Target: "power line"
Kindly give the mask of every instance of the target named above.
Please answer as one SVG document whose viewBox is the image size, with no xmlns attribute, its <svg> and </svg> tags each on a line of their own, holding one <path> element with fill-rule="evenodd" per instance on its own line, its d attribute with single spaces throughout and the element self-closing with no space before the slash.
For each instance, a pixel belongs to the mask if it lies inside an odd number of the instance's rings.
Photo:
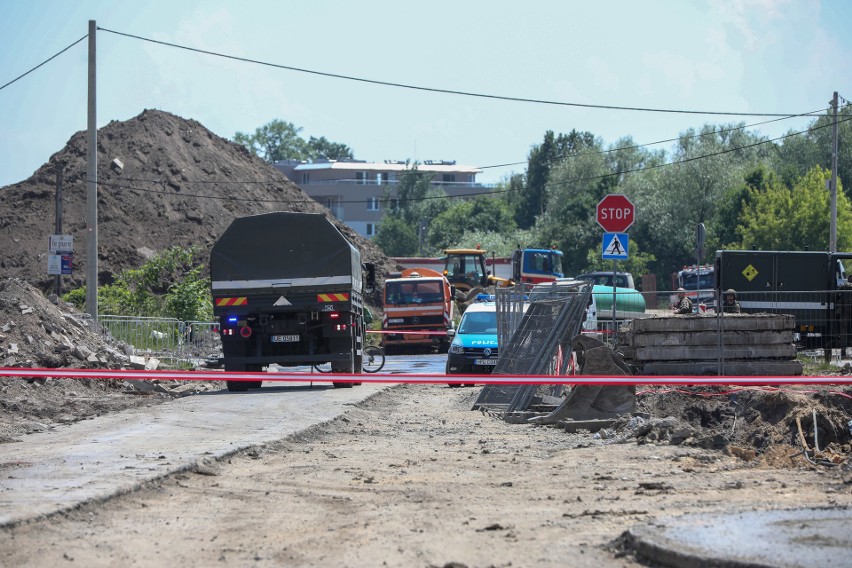
<svg viewBox="0 0 852 568">
<path fill-rule="evenodd" d="M 1 86 L 0 85 L 0 90 L 5 88 L 16 82 L 32 72 L 36 70 L 79 43 L 87 38 L 89 34 L 87 34 L 82 37 L 68 46 L 34 67 L 12 80 Z"/>
<path fill-rule="evenodd" d="M 816 130 L 832 126 L 832 122 L 828 124 L 808 129 L 808 130 L 791 133 L 771 139 L 765 140 L 739 147 L 726 149 L 718 152 L 687 158 L 677 161 L 651 165 L 622 171 L 584 178 L 579 178 L 558 183 L 554 185 L 565 185 L 578 182 L 589 181 L 626 174 L 672 166 L 679 165 L 702 159 L 713 157 L 770 143 L 789 138 Z M 838 124 L 852 120 L 852 118 L 837 121 Z"/>
<path fill-rule="evenodd" d="M 165 46 L 222 58 L 280 69 L 332 78 L 359 82 L 376 85 L 394 87 L 421 91 L 507 101 L 571 107 L 646 112 L 705 115 L 730 116 L 778 117 L 796 116 L 801 113 L 758 113 L 669 109 L 567 102 L 489 94 L 413 85 L 388 81 L 371 79 L 314 70 L 230 55 L 148 38 L 136 35 L 98 27 L 98 30 L 130 38 Z"/>
<path fill-rule="evenodd" d="M 679 141 L 683 139 L 688 140 L 704 136 L 720 134 L 744 129 L 794 118 L 809 116 L 813 116 L 818 113 L 825 112 L 827 108 L 800 114 L 788 116 L 727 129 L 715 130 L 711 132 L 697 134 L 690 136 L 673 138 L 647 143 L 613 148 L 594 152 L 600 154 L 605 154 L 618 151 L 635 149 L 667 143 Z M 528 164 L 528 160 L 523 162 L 519 162 L 485 166 L 476 166 L 480 169 L 487 169 Z M 563 154 L 550 159 L 549 162 L 555 162 L 574 155 L 572 154 Z"/>
<path fill-rule="evenodd" d="M 742 146 L 708 154 L 686 158 L 682 160 L 653 165 L 593 176 L 568 180 L 554 184 L 562 186 L 574 183 L 599 180 L 615 176 L 675 166 L 699 160 L 718 156 L 763 145 L 832 126 L 830 123 L 823 125 Z M 163 189 L 151 189 L 119 184 L 111 182 L 99 181 L 100 186 L 181 197 L 237 201 L 247 203 L 281 203 L 296 204 L 319 203 L 314 198 L 302 199 L 255 199 L 235 198 L 231 196 L 217 196 L 201 194 L 170 192 L 165 190 L 166 180 L 148 180 L 132 178 L 125 178 L 132 182 L 148 183 L 161 185 Z M 504 194 L 516 190 L 511 188 L 501 189 L 456 196 L 442 195 L 403 199 L 395 198 L 390 199 L 402 202 L 428 201 L 438 199 L 467 199 L 490 195 Z M 225 185 L 229 184 L 242 185 L 271 184 L 280 184 L 282 180 L 260 180 L 196 181 L 188 180 L 189 184 Z M 353 200 L 341 200 L 334 203 L 342 204 L 367 202 L 367 198 Z M 838 124 L 852 121 L 851 117 L 838 121 Z M 381 198 L 384 202 L 387 198 Z"/>
</svg>

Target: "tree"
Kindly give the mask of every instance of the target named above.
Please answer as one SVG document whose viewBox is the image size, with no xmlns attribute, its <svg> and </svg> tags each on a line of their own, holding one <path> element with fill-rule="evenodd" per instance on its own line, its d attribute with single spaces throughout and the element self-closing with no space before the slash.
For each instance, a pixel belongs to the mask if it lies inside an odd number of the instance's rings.
<svg viewBox="0 0 852 568">
<path fill-rule="evenodd" d="M 831 165 L 833 116 L 828 111 L 813 121 L 804 134 L 785 138 L 778 150 L 776 169 L 781 175 L 784 182 L 789 186 L 817 165 L 830 170 Z M 838 111 L 838 178 L 847 184 L 847 197 L 852 197 L 852 139 L 852 106 L 846 105 Z"/>
<path fill-rule="evenodd" d="M 831 178 L 829 171 L 817 166 L 808 171 L 791 189 L 780 183 L 774 183 L 764 188 L 750 188 L 750 202 L 744 206 L 737 232 L 741 239 L 737 244 L 738 248 L 766 250 L 828 250 L 830 217 L 830 197 L 825 185 L 826 180 Z M 850 250 L 852 246 L 852 204 L 839 187 L 837 203 L 837 250 Z"/>
<path fill-rule="evenodd" d="M 752 197 L 756 193 L 751 190 L 763 191 L 781 184 L 781 179 L 764 163 L 744 175 L 744 182 L 738 186 L 727 189 L 722 196 L 718 204 L 715 217 L 712 224 L 713 229 L 707 243 L 706 250 L 711 251 L 722 248 L 737 248 L 737 228 L 740 224 L 740 217 L 744 208 L 751 203 Z"/>
<path fill-rule="evenodd" d="M 520 228 L 529 228 L 535 223 L 537 218 L 545 213 L 547 200 L 546 189 L 552 170 L 564 161 L 569 159 L 584 149 L 596 147 L 598 143 L 592 133 L 573 130 L 568 134 L 554 135 L 553 131 L 548 130 L 545 134 L 542 144 L 533 148 L 529 154 L 527 172 L 525 178 L 526 184 L 516 196 L 513 201 L 515 208 L 515 220 Z"/>
<path fill-rule="evenodd" d="M 411 256 L 417 254 L 419 242 L 417 232 L 415 227 L 405 221 L 401 216 L 395 215 L 386 215 L 383 220 L 374 241 L 383 251 L 388 256 Z"/>
<path fill-rule="evenodd" d="M 309 154 L 311 159 L 348 160 L 355 159 L 352 151 L 346 144 L 331 142 L 324 137 L 316 138 L 311 136 L 307 144 Z"/>
<path fill-rule="evenodd" d="M 707 228 L 708 244 L 714 243 L 715 235 L 725 230 L 717 223 L 717 209 L 728 191 L 742 183 L 743 173 L 763 161 L 775 151 L 771 144 L 756 144 L 766 141 L 764 137 L 745 131 L 740 125 L 706 125 L 697 132 L 691 129 L 680 136 L 672 155 L 672 165 L 651 169 L 632 175 L 625 180 L 623 190 L 637 206 L 637 219 L 630 234 L 656 255 L 655 274 L 664 282 L 673 271 L 686 264 L 694 262 L 696 227 L 703 222 Z"/>
<path fill-rule="evenodd" d="M 462 241 L 462 237 L 466 232 L 494 233 L 498 234 L 515 232 L 516 226 L 509 205 L 503 200 L 489 196 L 481 196 L 472 200 L 458 201 L 451 203 L 447 209 L 432 219 L 429 225 L 429 243 L 435 249 L 444 249 Z M 474 245 L 469 243 L 460 245 L 467 248 Z"/>
<path fill-rule="evenodd" d="M 604 178 L 609 172 L 604 156 L 598 148 L 584 150 L 559 164 L 551 174 L 547 186 L 545 211 L 540 217 L 534 228 L 534 232 L 538 237 L 541 246 L 545 244 L 556 244 L 564 253 L 563 266 L 567 274 L 578 273 L 586 265 L 586 252 L 600 242 L 601 230 L 595 219 L 596 205 L 604 195 Z"/>
<path fill-rule="evenodd" d="M 313 160 L 321 158 L 330 159 L 353 159 L 353 154 L 350 148 L 344 144 L 332 142 L 323 137 L 318 138 L 312 137 L 307 141 L 300 137 L 301 127 L 297 127 L 291 122 L 275 119 L 263 126 L 256 129 L 253 135 L 239 132 L 234 135 L 233 141 L 244 146 L 252 152 L 268 162 L 272 163 L 283 160 Z"/>
</svg>

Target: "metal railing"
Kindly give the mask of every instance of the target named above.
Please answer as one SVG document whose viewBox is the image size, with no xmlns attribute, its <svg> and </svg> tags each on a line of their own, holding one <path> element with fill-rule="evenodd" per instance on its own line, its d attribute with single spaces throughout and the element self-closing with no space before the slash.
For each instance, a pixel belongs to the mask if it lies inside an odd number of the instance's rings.
<svg viewBox="0 0 852 568">
<path fill-rule="evenodd" d="M 182 321 L 172 318 L 160 318 L 129 316 L 100 315 L 98 319 L 101 335 L 123 342 L 130 347 L 132 355 L 153 357 L 172 361 L 193 362 L 213 357 L 219 357 L 221 353 L 221 341 L 217 330 L 218 324 L 214 322 Z"/>
</svg>

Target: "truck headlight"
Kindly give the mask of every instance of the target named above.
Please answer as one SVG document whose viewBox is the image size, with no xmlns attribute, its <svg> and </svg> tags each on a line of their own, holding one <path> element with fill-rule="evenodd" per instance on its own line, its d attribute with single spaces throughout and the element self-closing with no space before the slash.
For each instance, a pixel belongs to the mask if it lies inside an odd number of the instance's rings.
<svg viewBox="0 0 852 568">
<path fill-rule="evenodd" d="M 464 347 L 460 345 L 455 344 L 451 344 L 449 348 L 449 353 L 459 354 L 464 353 Z"/>
</svg>

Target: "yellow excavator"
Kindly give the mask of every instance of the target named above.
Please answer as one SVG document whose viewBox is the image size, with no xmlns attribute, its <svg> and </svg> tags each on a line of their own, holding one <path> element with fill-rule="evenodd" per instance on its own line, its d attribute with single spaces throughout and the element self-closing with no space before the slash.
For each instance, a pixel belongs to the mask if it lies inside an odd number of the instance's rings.
<svg viewBox="0 0 852 568">
<path fill-rule="evenodd" d="M 466 296 L 475 288 L 506 287 L 516 284 L 513 280 L 494 276 L 490 271 L 486 270 L 486 251 L 477 247 L 469 249 L 444 249 L 445 265 L 443 274 L 455 288 Z"/>
</svg>

